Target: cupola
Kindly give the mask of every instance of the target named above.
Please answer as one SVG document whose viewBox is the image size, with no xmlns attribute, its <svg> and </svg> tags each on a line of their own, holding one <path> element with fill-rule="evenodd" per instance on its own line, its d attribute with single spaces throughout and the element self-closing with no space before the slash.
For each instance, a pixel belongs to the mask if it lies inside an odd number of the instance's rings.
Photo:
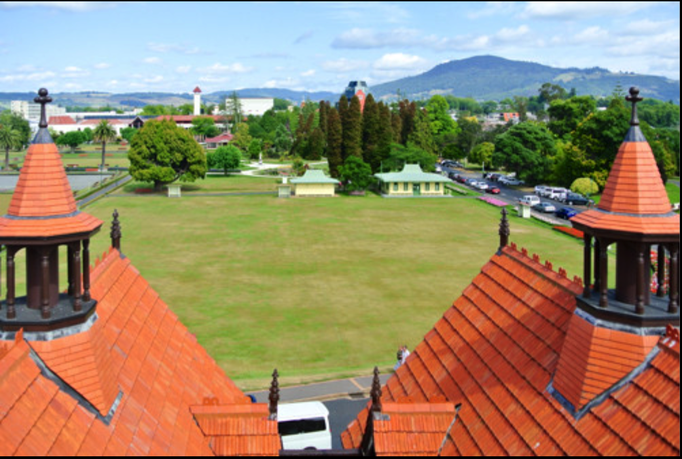
<svg viewBox="0 0 682 459">
<path fill-rule="evenodd" d="M 6 298 L 0 305 L 0 332 L 20 330 L 41 332 L 55 330 L 84 322 L 95 312 L 96 301 L 90 296 L 89 249 L 90 238 L 98 232 L 103 222 L 96 218 L 78 210 L 59 152 L 49 133 L 46 118 L 46 104 L 52 101 L 46 89 L 41 89 L 34 102 L 41 104 L 41 117 L 38 131 L 29 148 L 6 216 L 0 217 L 0 243 L 6 247 Z M 26 255 L 26 296 L 16 298 L 16 256 L 23 249 Z M 59 248 L 67 246 L 68 288 L 66 292 L 60 292 L 59 277 Z"/>
</svg>

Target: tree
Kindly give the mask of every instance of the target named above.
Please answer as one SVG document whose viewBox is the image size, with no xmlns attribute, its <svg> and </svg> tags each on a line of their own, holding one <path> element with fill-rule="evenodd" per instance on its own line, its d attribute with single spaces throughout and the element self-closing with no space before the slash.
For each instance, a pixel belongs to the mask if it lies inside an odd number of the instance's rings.
<svg viewBox="0 0 682 459">
<path fill-rule="evenodd" d="M 482 133 L 482 128 L 479 122 L 474 118 L 461 118 L 458 124 L 460 130 L 454 141 L 454 148 L 448 148 L 448 144 L 443 147 L 442 156 L 451 159 L 457 159 L 468 158 L 476 145 L 481 141 Z"/>
<path fill-rule="evenodd" d="M 19 142 L 22 146 L 30 143 L 31 135 L 31 129 L 28 121 L 21 116 L 6 110 L 0 114 L 0 125 L 7 126 L 19 132 Z"/>
<path fill-rule="evenodd" d="M 590 178 L 583 177 L 578 179 L 574 180 L 570 187 L 570 191 L 581 194 L 585 196 L 589 196 L 595 194 L 599 192 L 599 188 L 595 181 Z"/>
<path fill-rule="evenodd" d="M 414 144 L 409 142 L 406 146 L 396 143 L 392 144 L 389 156 L 383 162 L 383 169 L 387 171 L 401 171 L 405 164 L 419 164 L 423 171 L 432 173 L 435 169 L 435 164 L 437 159 L 435 155 L 418 147 Z"/>
<path fill-rule="evenodd" d="M 359 99 L 356 95 L 352 97 L 349 107 L 345 112 L 345 116 L 342 120 L 342 124 L 344 160 L 350 156 L 355 156 L 361 159 L 363 158 L 362 145 L 362 116 Z"/>
<path fill-rule="evenodd" d="M 130 143 L 135 135 L 138 131 L 137 129 L 131 127 L 127 127 L 122 129 L 121 130 L 121 137 L 125 140 Z"/>
<path fill-rule="evenodd" d="M 511 127 L 507 132 L 497 137 L 495 143 L 495 151 L 493 155 L 493 161 L 494 167 L 504 166 L 509 171 L 514 172 L 522 179 L 531 184 L 536 184 L 545 179 L 550 175 L 556 150 L 555 142 L 550 132 L 543 123 L 524 122 Z"/>
<path fill-rule="evenodd" d="M 248 152 L 250 159 L 254 160 L 258 160 L 262 151 L 262 141 L 259 139 L 253 139 L 249 145 Z"/>
<path fill-rule="evenodd" d="M 309 136 L 305 153 L 305 158 L 309 160 L 320 160 L 324 152 L 325 142 L 325 136 L 320 127 L 316 127 L 313 131 Z"/>
<path fill-rule="evenodd" d="M 342 153 L 342 145 L 343 141 L 342 134 L 342 126 L 339 112 L 334 108 L 330 108 L 328 116 L 327 141 L 327 148 L 326 155 L 329 163 L 330 175 L 335 178 L 339 178 L 339 167 L 343 164 Z"/>
<path fill-rule="evenodd" d="M 225 103 L 225 109 L 226 123 L 231 119 L 232 130 L 234 130 L 237 125 L 242 122 L 243 112 L 242 106 L 236 91 L 233 91 L 231 95 L 228 98 Z"/>
<path fill-rule="evenodd" d="M 233 132 L 234 136 L 231 143 L 237 146 L 241 151 L 246 151 L 250 144 L 253 139 L 249 132 L 249 124 L 241 122 L 237 124 Z"/>
<path fill-rule="evenodd" d="M 212 117 L 204 116 L 199 117 L 194 117 L 192 120 L 192 126 L 190 130 L 194 135 L 207 137 L 209 138 L 218 136 L 221 132 L 220 129 L 215 126 L 215 121 Z"/>
<path fill-rule="evenodd" d="M 276 131 L 274 143 L 275 151 L 280 154 L 289 151 L 292 145 L 292 141 L 291 136 L 289 132 L 284 125 L 279 125 Z"/>
<path fill-rule="evenodd" d="M 370 165 L 364 162 L 362 159 L 355 156 L 349 156 L 345 161 L 343 165 L 339 168 L 340 178 L 345 185 L 345 189 L 352 192 L 355 191 L 363 191 L 368 188 L 372 181 L 372 173 Z"/>
<path fill-rule="evenodd" d="M 93 134 L 93 140 L 97 142 L 101 142 L 102 146 L 102 150 L 101 163 L 100 170 L 105 170 L 105 159 L 106 143 L 110 141 L 116 141 L 116 131 L 107 120 L 102 120 L 95 128 Z"/>
<path fill-rule="evenodd" d="M 474 147 L 469 157 L 470 161 L 481 165 L 490 167 L 492 164 L 493 155 L 495 148 L 495 144 L 488 142 L 484 142 Z"/>
<path fill-rule="evenodd" d="M 83 129 L 83 131 L 85 142 L 92 142 L 94 139 L 94 133 L 92 129 L 88 127 L 88 128 Z"/>
<path fill-rule="evenodd" d="M 440 146 L 442 137 L 443 137 L 449 134 L 457 135 L 459 131 L 458 124 L 449 114 L 449 106 L 444 96 L 437 95 L 430 98 L 426 106 L 426 112 L 427 112 L 433 137 L 437 144 Z"/>
<path fill-rule="evenodd" d="M 565 99 L 567 96 L 567 92 L 564 88 L 559 85 L 554 84 L 550 83 L 544 83 L 538 90 L 540 102 L 543 103 L 550 103 L 555 100 L 560 99 Z"/>
<path fill-rule="evenodd" d="M 0 148 L 5 149 L 5 163 L 4 170 L 9 170 L 9 153 L 10 149 L 16 148 L 20 146 L 21 137 L 21 133 L 8 125 L 0 125 Z"/>
<path fill-rule="evenodd" d="M 377 172 L 379 168 L 381 160 L 378 150 L 381 118 L 379 105 L 375 101 L 373 96 L 370 93 L 367 97 L 362 118 L 362 140 L 363 158 L 371 167 L 373 172 Z"/>
<path fill-rule="evenodd" d="M 207 168 L 206 157 L 203 150 L 188 131 L 178 126 L 171 120 L 156 121 L 151 119 L 144 125 L 133 139 L 128 154 L 130 162 L 130 173 L 134 179 L 140 181 L 153 182 L 155 190 L 160 191 L 162 186 L 178 180 L 191 182 L 199 178 L 204 178 Z"/>
<path fill-rule="evenodd" d="M 241 162 L 241 153 L 239 149 L 232 145 L 218 147 L 214 152 L 207 155 L 207 160 L 208 166 L 212 168 L 223 169 L 225 175 L 227 175 L 228 170 L 232 170 L 239 169 Z"/>
<path fill-rule="evenodd" d="M 433 136 L 428 116 L 423 110 L 417 110 L 414 120 L 414 126 L 411 133 L 409 134 L 407 143 L 412 143 L 417 147 L 430 153 L 435 153 L 437 149 Z"/>
<path fill-rule="evenodd" d="M 80 145 L 85 142 L 85 137 L 83 133 L 79 131 L 72 131 L 60 136 L 55 142 L 58 145 L 63 146 L 65 145 L 71 148 L 72 152 Z"/>
<path fill-rule="evenodd" d="M 578 126 L 588 115 L 596 110 L 596 101 L 590 96 L 571 97 L 566 100 L 555 100 L 551 102 L 548 111 L 550 118 L 548 125 L 549 129 L 558 137 L 563 137 L 574 131 Z"/>
</svg>

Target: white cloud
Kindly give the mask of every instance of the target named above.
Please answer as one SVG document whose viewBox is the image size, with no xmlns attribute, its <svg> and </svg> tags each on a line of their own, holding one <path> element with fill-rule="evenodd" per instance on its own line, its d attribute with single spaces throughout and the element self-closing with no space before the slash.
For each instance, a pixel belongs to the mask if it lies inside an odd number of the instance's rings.
<svg viewBox="0 0 682 459">
<path fill-rule="evenodd" d="M 576 44 L 600 44 L 604 42 L 609 39 L 609 32 L 603 29 L 598 26 L 594 26 L 583 30 L 574 36 L 572 42 Z"/>
<path fill-rule="evenodd" d="M 64 78 L 81 78 L 88 77 L 91 73 L 87 70 L 85 70 L 75 66 L 69 66 L 64 69 L 64 72 L 60 76 Z"/>
<path fill-rule="evenodd" d="M 143 80 L 145 83 L 152 84 L 156 84 L 161 83 L 164 79 L 164 77 L 160 75 L 157 75 L 152 77 L 146 78 Z"/>
<path fill-rule="evenodd" d="M 315 75 L 316 74 L 316 70 L 312 69 L 310 70 L 309 70 L 300 74 L 303 77 L 311 77 Z"/>
<path fill-rule="evenodd" d="M 644 35 L 657 34 L 664 30 L 670 30 L 674 28 L 675 22 L 673 21 L 652 21 L 648 19 L 642 19 L 644 20 L 634 21 L 627 25 L 622 31 L 623 34 L 640 36 L 638 35 Z M 679 27 L 677 27 L 678 34 L 679 36 Z"/>
<path fill-rule="evenodd" d="M 391 54 L 386 54 L 374 63 L 373 68 L 377 70 L 409 70 L 422 69 L 427 65 L 427 61 L 419 56 L 400 53 L 393 53 Z"/>
<path fill-rule="evenodd" d="M 266 82 L 263 86 L 265 88 L 279 88 L 295 90 L 303 90 L 304 88 L 301 84 L 299 80 L 290 77 L 283 79 L 273 79 Z"/>
<path fill-rule="evenodd" d="M 189 55 L 206 54 L 197 47 L 190 46 L 182 44 L 177 44 L 159 43 L 151 42 L 147 44 L 147 49 L 154 52 L 163 53 L 168 53 L 172 52 L 182 54 Z"/>
<path fill-rule="evenodd" d="M 13 9 L 37 7 L 43 7 L 55 10 L 61 10 L 71 12 L 84 12 L 113 7 L 123 2 L 84 2 L 72 1 L 70 2 L 0 2 L 0 9 Z"/>
<path fill-rule="evenodd" d="M 521 26 L 515 29 L 504 28 L 495 34 L 495 38 L 500 41 L 506 42 L 515 41 L 529 35 L 530 31 L 529 27 L 525 25 L 521 25 Z"/>
<path fill-rule="evenodd" d="M 24 73 L 7 75 L 0 77 L 0 82 L 12 83 L 16 82 L 29 81 L 44 81 L 50 78 L 53 78 L 57 75 L 53 72 L 49 71 L 44 72 Z"/>
<path fill-rule="evenodd" d="M 94 67 L 95 69 L 102 70 L 111 68 L 111 64 L 107 63 L 97 63 L 99 64 L 95 64 Z"/>
<path fill-rule="evenodd" d="M 526 17 L 540 19 L 571 20 L 581 20 L 599 17 L 605 17 L 609 18 L 616 16 L 627 15 L 642 9 L 649 8 L 653 2 L 648 5 L 644 2 L 528 2 L 521 16 Z"/>
<path fill-rule="evenodd" d="M 350 60 L 345 58 L 341 58 L 336 60 L 323 62 L 321 66 L 326 71 L 338 73 L 349 72 L 353 72 L 358 70 L 368 68 L 368 62 L 361 60 Z"/>
<path fill-rule="evenodd" d="M 348 31 L 344 32 L 333 40 L 332 47 L 343 49 L 368 49 L 390 47 L 406 47 L 419 46 L 422 41 L 420 32 L 416 30 L 401 28 L 392 30 L 388 32 L 377 32 L 371 29 L 354 28 Z"/>
<path fill-rule="evenodd" d="M 149 57 L 144 59 L 143 58 L 143 62 L 147 64 L 157 65 L 162 63 L 162 61 L 160 58 L 156 57 Z"/>
<path fill-rule="evenodd" d="M 200 72 L 212 74 L 218 73 L 239 74 L 251 73 L 254 69 L 251 67 L 247 67 L 242 64 L 237 62 L 233 64 L 228 64 L 216 63 L 211 66 L 199 69 Z"/>
<path fill-rule="evenodd" d="M 179 66 L 176 68 L 176 72 L 181 74 L 185 74 L 189 73 L 192 67 L 188 65 L 184 66 Z"/>
</svg>

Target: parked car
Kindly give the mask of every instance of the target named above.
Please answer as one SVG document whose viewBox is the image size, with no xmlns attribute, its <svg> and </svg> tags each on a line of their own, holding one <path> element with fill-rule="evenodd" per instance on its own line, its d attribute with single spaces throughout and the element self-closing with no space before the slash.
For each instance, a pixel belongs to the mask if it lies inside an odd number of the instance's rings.
<svg viewBox="0 0 682 459">
<path fill-rule="evenodd" d="M 589 204 L 589 200 L 585 197 L 579 194 L 575 193 L 569 192 L 564 197 L 563 201 L 569 205 L 578 205 L 585 206 Z"/>
<path fill-rule="evenodd" d="M 292 450 L 300 450 L 309 449 L 326 450 L 331 449 L 332 439 L 331 430 L 329 422 L 329 411 L 320 401 L 283 404 L 279 405 L 277 415 L 278 431 L 281 438 L 283 449 Z"/>
<path fill-rule="evenodd" d="M 501 191 L 500 188 L 499 188 L 495 186 L 489 186 L 485 191 L 487 192 L 485 193 L 496 194 L 500 194 Z"/>
<path fill-rule="evenodd" d="M 526 205 L 533 206 L 537 204 L 540 204 L 540 198 L 534 195 L 526 195 L 519 199 L 519 203 Z"/>
<path fill-rule="evenodd" d="M 497 173 L 493 173 L 491 174 L 490 175 L 489 180 L 496 181 L 500 180 L 501 174 Z"/>
<path fill-rule="evenodd" d="M 480 190 L 486 190 L 490 187 L 489 186 L 486 182 L 482 181 L 478 181 L 474 186 L 476 186 L 474 187 Z"/>
<path fill-rule="evenodd" d="M 535 186 L 534 190 L 536 195 L 540 197 L 546 197 L 546 195 L 547 191 L 550 187 L 543 185 L 537 185 L 539 186 Z"/>
<path fill-rule="evenodd" d="M 522 185 L 525 183 L 524 182 L 515 178 L 506 177 L 502 177 L 497 181 L 501 184 L 509 186 L 517 186 Z"/>
<path fill-rule="evenodd" d="M 552 213 L 556 212 L 556 207 L 553 205 L 547 202 L 541 202 L 532 206 L 532 209 L 543 213 Z"/>
<path fill-rule="evenodd" d="M 562 207 L 556 211 L 555 214 L 557 218 L 565 219 L 567 220 L 577 215 L 578 213 L 576 210 L 569 207 Z"/>
<path fill-rule="evenodd" d="M 563 200 L 568 192 L 568 190 L 564 188 L 554 187 L 550 187 L 549 189 L 548 187 L 545 197 L 555 200 L 559 201 L 563 201 Z"/>
<path fill-rule="evenodd" d="M 467 180 L 466 177 L 463 176 L 459 174 L 456 174 L 455 179 L 458 183 L 462 183 L 462 184 L 466 183 Z"/>
<path fill-rule="evenodd" d="M 469 178 L 465 180 L 465 184 L 472 187 L 476 187 L 475 186 L 478 181 L 474 179 Z"/>
</svg>

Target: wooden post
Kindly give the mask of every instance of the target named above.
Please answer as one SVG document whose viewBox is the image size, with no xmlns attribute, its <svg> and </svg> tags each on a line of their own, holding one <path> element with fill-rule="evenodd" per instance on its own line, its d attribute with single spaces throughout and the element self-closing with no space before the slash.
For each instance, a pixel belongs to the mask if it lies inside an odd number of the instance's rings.
<svg viewBox="0 0 682 459">
<path fill-rule="evenodd" d="M 82 275 L 83 279 L 83 290 L 82 301 L 87 302 L 91 301 L 90 286 L 90 262 L 89 249 L 90 239 L 83 239 L 83 251 L 82 255 L 83 271 Z"/>
<path fill-rule="evenodd" d="M 278 373 L 277 369 L 275 369 L 272 375 L 273 378 L 269 394 L 269 420 L 277 420 L 279 396 Z"/>
<path fill-rule="evenodd" d="M 608 245 L 605 240 L 600 243 L 599 267 L 600 273 L 599 278 L 600 290 L 600 299 L 599 306 L 604 308 L 608 307 L 608 255 L 607 248 L 608 250 Z"/>
<path fill-rule="evenodd" d="M 662 298 L 665 296 L 665 290 L 664 286 L 665 282 L 665 273 L 666 257 L 666 253 L 665 248 L 663 244 L 658 244 L 658 250 L 657 261 L 658 267 L 657 272 L 658 288 L 656 293 L 657 297 Z"/>
<path fill-rule="evenodd" d="M 77 242 L 73 250 L 73 257 L 70 263 L 73 267 L 73 281 L 74 291 L 73 298 L 74 296 L 73 309 L 75 312 L 79 312 L 82 310 L 81 287 L 81 269 L 80 248 L 80 244 L 81 243 Z"/>
<path fill-rule="evenodd" d="M 670 298 L 668 313 L 675 314 L 678 312 L 679 304 L 679 243 L 673 244 L 669 247 L 671 259 L 670 259 L 669 282 L 669 300 Z"/>
<path fill-rule="evenodd" d="M 43 249 L 40 253 L 42 282 L 41 289 L 41 317 L 48 320 L 51 316 L 51 312 L 49 304 L 50 300 L 50 274 L 49 253 L 49 249 Z"/>
<path fill-rule="evenodd" d="M 600 266 L 601 256 L 601 248 L 600 250 L 601 244 L 600 239 L 595 237 L 594 252 L 594 275 L 593 292 L 600 292 L 600 278 L 601 270 Z"/>
<path fill-rule="evenodd" d="M 584 236 L 584 273 L 583 277 L 585 285 L 584 286 L 583 296 L 585 299 L 589 299 L 591 295 L 590 287 L 591 271 L 592 264 L 591 257 L 591 249 L 592 235 L 585 233 Z"/>
<path fill-rule="evenodd" d="M 636 279 L 636 294 L 635 313 L 643 316 L 645 307 L 645 287 L 646 289 L 645 280 L 645 245 L 640 243 L 641 244 L 637 244 L 637 256 Z"/>
<path fill-rule="evenodd" d="M 67 272 L 68 282 L 68 288 L 67 292 L 69 296 L 74 296 L 74 271 L 73 260 L 74 256 L 73 251 L 73 247 L 70 243 L 67 247 L 67 266 L 68 274 Z"/>
<path fill-rule="evenodd" d="M 501 221 L 499 227 L 499 232 L 498 232 L 500 240 L 497 254 L 501 256 L 502 249 L 508 245 L 509 238 L 510 234 L 510 228 L 509 223 L 507 217 L 507 211 L 504 207 L 501 212 L 502 216 Z"/>
<path fill-rule="evenodd" d="M 371 397 L 372 405 L 370 411 L 380 413 L 382 410 L 382 406 L 381 399 L 382 393 L 378 367 L 375 367 L 370 397 Z"/>
<path fill-rule="evenodd" d="M 7 318 L 12 319 L 16 318 L 15 301 L 15 264 L 14 257 L 17 251 L 13 248 L 7 247 L 7 294 L 6 298 L 7 310 Z"/>
<path fill-rule="evenodd" d="M 113 218 L 110 235 L 111 239 L 111 244 L 113 248 L 120 251 L 121 230 L 120 225 L 118 218 L 119 215 L 116 209 L 113 214 Z"/>
</svg>

